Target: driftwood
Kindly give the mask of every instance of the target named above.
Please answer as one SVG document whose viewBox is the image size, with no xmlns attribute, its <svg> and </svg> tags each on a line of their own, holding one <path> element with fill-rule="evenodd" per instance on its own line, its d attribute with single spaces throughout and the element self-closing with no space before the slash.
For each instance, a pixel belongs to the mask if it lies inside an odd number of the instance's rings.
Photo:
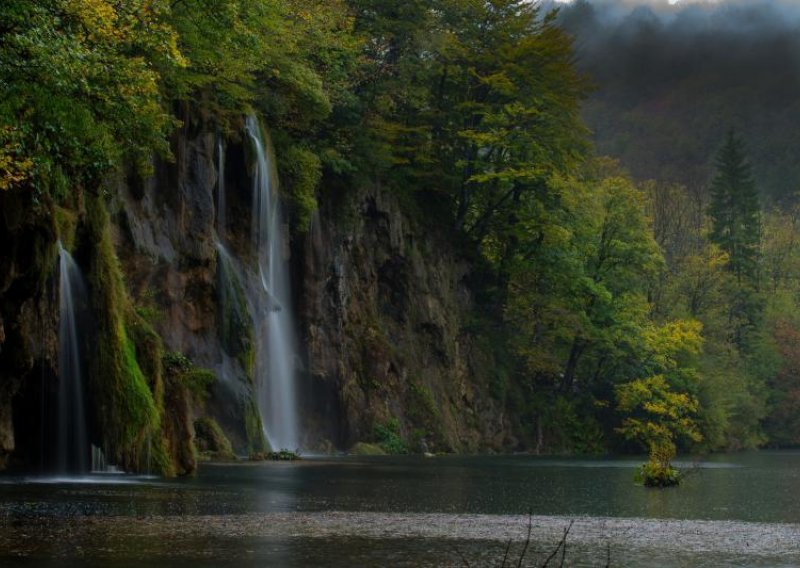
<svg viewBox="0 0 800 568">
<path fill-rule="evenodd" d="M 575 521 L 571 519 L 569 523 L 565 528 L 562 537 L 540 566 L 542 568 L 550 567 L 552 562 L 558 558 L 560 552 L 559 568 L 563 568 L 566 562 L 567 546 L 567 540 Z M 530 547 L 532 535 L 532 512 L 529 512 L 526 538 L 524 542 L 522 551 L 517 561 L 517 568 L 522 568 Z M 506 568 L 513 539 L 509 539 L 505 545 L 504 552 L 501 564 L 501 568 Z M 463 565 L 468 568 L 471 566 L 468 560 L 455 544 L 451 544 L 451 547 L 459 557 Z M 611 547 L 609 542 L 606 547 L 606 557 L 604 567 L 611 568 Z"/>
</svg>

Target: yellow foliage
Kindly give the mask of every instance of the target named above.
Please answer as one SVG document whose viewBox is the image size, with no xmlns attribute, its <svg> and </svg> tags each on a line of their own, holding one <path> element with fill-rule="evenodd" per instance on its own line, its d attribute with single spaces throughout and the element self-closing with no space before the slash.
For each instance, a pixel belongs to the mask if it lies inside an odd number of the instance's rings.
<svg viewBox="0 0 800 568">
<path fill-rule="evenodd" d="M 67 16 L 72 16 L 81 22 L 91 41 L 118 41 L 124 38 L 126 32 L 117 26 L 118 18 L 115 7 L 109 2 L 105 0 L 66 0 L 64 10 Z"/>
<path fill-rule="evenodd" d="M 0 129 L 0 190 L 8 190 L 30 179 L 34 164 L 32 160 L 28 157 L 21 155 L 19 146 L 16 141 L 17 133 L 13 127 L 3 125 Z"/>
<path fill-rule="evenodd" d="M 687 393 L 673 391 L 663 375 L 655 375 L 644 379 L 638 379 L 617 387 L 617 410 L 627 415 L 618 431 L 628 439 L 638 441 L 646 445 L 652 453 L 664 450 L 674 455 L 675 440 L 682 437 L 695 442 L 703 441 L 694 417 L 699 409 L 699 402 L 695 397 Z"/>
</svg>

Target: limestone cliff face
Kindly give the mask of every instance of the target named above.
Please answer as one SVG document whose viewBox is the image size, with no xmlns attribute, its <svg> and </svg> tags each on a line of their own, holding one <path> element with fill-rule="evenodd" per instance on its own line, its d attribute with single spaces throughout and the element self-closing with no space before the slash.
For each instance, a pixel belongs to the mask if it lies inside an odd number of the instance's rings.
<svg viewBox="0 0 800 568">
<path fill-rule="evenodd" d="M 497 451 L 517 445 L 502 406 L 489 395 L 493 357 L 468 330 L 474 299 L 468 283 L 470 268 L 446 240 L 415 224 L 389 192 L 376 187 L 322 192 L 321 206 L 309 230 L 292 238 L 290 250 L 301 374 L 299 378 L 304 447 L 317 450 L 348 449 L 358 441 L 380 441 L 380 429 L 392 428 L 414 451 Z M 241 313 L 227 316 L 221 309 L 220 254 L 216 232 L 221 142 L 212 130 L 187 113 L 172 142 L 173 161 L 156 161 L 154 175 L 148 179 L 122 175 L 110 182 L 109 209 L 114 246 L 134 313 L 125 321 L 146 323 L 156 331 L 148 361 L 138 362 L 150 385 L 157 403 L 164 402 L 163 427 L 176 473 L 188 473 L 196 466 L 191 446 L 196 418 L 215 419 L 239 454 L 263 451 L 263 436 L 256 406 L 252 359 L 252 322 Z M 58 301 L 52 284 L 58 230 L 53 207 L 32 208 L 23 198 L 1 194 L 0 244 L 4 253 L 0 258 L 0 467 L 12 452 L 28 463 L 35 462 L 41 433 L 34 424 L 46 392 L 56 384 Z M 236 137 L 223 141 L 228 224 L 225 246 L 242 258 L 248 257 L 251 190 L 250 148 Z M 170 353 L 180 353 L 196 366 L 212 370 L 217 377 L 207 398 L 190 395 L 188 382 L 170 379 L 170 370 L 186 371 Z M 78 202 L 73 221 L 80 236 L 84 207 Z M 91 239 L 83 238 L 80 257 L 90 258 Z"/>
<path fill-rule="evenodd" d="M 215 282 L 216 250 L 214 244 L 214 193 L 217 177 L 215 166 L 215 138 L 213 134 L 192 128 L 191 121 L 173 139 L 174 162 L 157 161 L 154 177 L 144 180 L 132 178 L 118 180 L 114 192 L 116 198 L 112 212 L 116 227 L 115 241 L 118 254 L 123 261 L 129 289 L 141 305 L 152 301 L 161 313 L 155 325 L 170 349 L 182 352 L 204 365 L 213 365 L 219 358 L 219 346 L 215 339 Z"/>
<path fill-rule="evenodd" d="M 465 325 L 474 306 L 467 279 L 470 267 L 456 256 L 453 248 L 436 235 L 415 226 L 388 192 L 374 188 L 330 196 L 323 204 L 305 240 L 300 278 L 300 312 L 305 331 L 308 357 L 310 406 L 317 421 L 309 425 L 312 437 L 328 438 L 337 446 L 348 447 L 359 441 L 376 440 L 376 428 L 396 420 L 412 451 L 472 451 L 499 450 L 514 444 L 501 406 L 488 395 L 488 378 L 492 365 L 491 355 L 479 348 Z"/>
<path fill-rule="evenodd" d="M 253 450 L 253 432 L 248 432 L 247 423 L 255 408 L 253 378 L 226 346 L 220 333 L 221 323 L 215 207 L 219 182 L 218 138 L 209 128 L 197 123 L 188 114 L 183 117 L 184 125 L 172 140 L 173 161 L 157 161 L 154 176 L 148 179 L 122 178 L 116 182 L 114 210 L 117 249 L 124 268 L 130 293 L 138 305 L 155 313 L 153 325 L 163 340 L 166 351 L 183 354 L 196 366 L 214 371 L 218 379 L 212 388 L 211 397 L 200 406 L 181 403 L 182 409 L 168 407 L 167 412 L 190 413 L 192 419 L 207 413 L 221 424 L 239 453 L 246 454 Z M 242 149 L 240 143 L 234 141 L 229 144 L 241 162 Z M 243 179 L 235 189 L 247 194 L 247 180 Z M 235 178 L 246 178 L 246 172 L 239 172 Z"/>
<path fill-rule="evenodd" d="M 305 363 L 299 382 L 305 447 L 321 450 L 347 449 L 357 442 L 376 440 L 376 427 L 396 419 L 411 450 L 464 451 L 501 450 L 515 445 L 502 407 L 487 392 L 493 360 L 465 328 L 474 306 L 468 280 L 470 268 L 445 240 L 414 225 L 390 193 L 375 187 L 350 190 L 346 195 L 322 192 L 321 206 L 308 232 L 292 239 L 291 260 L 300 357 Z M 117 242 L 133 296 L 143 302 L 152 301 L 165 316 L 154 324 L 169 350 L 184 352 L 195 364 L 215 370 L 220 380 L 205 410 L 219 421 L 240 454 L 248 450 L 247 405 L 252 398 L 254 379 L 235 346 L 219 330 L 230 325 L 220 313 L 215 233 L 219 154 L 216 136 L 199 127 L 194 128 L 189 117 L 173 145 L 174 163 L 158 165 L 155 177 L 142 183 L 122 179 L 118 189 Z M 251 186 L 246 147 L 236 139 L 224 141 L 225 182 L 229 222 L 227 246 L 247 256 Z M 238 334 L 246 334 L 247 321 Z"/>
</svg>

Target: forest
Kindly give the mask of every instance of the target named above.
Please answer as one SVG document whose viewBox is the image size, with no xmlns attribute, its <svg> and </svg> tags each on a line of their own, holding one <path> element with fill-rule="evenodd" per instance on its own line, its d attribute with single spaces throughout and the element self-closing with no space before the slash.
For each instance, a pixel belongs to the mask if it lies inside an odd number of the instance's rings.
<svg viewBox="0 0 800 568">
<path fill-rule="evenodd" d="M 0 276 L 0 315 L 6 322 L 2 356 L 12 361 L 19 346 L 10 322 L 24 292 L 43 288 L 58 239 L 93 239 L 88 280 L 106 291 L 96 307 L 109 340 L 98 356 L 99 417 L 108 448 L 166 426 L 171 410 L 152 381 L 142 346 L 148 341 L 147 313 L 127 297 L 102 210 L 115 197 L 111 178 L 148 179 L 157 163 L 175 161 L 174 133 L 198 123 L 223 136 L 237 136 L 248 114 L 258 114 L 270 130 L 293 242 L 307 235 L 319 202 L 338 202 L 354 187 L 380 186 L 398 201 L 424 241 L 447 242 L 470 267 L 468 280 L 477 300 L 464 327 L 493 354 L 486 393 L 510 415 L 517 445 L 505 449 L 546 453 L 648 452 L 669 459 L 678 451 L 697 452 L 795 445 L 800 441 L 800 305 L 800 212 L 793 192 L 797 182 L 790 121 L 781 119 L 797 101 L 787 86 L 769 102 L 783 127 L 767 134 L 717 102 L 729 93 L 708 78 L 711 95 L 694 108 L 697 71 L 676 82 L 642 75 L 627 79 L 602 63 L 616 59 L 612 47 L 594 51 L 580 38 L 612 33 L 585 2 L 562 7 L 515 0 L 133 0 L 121 3 L 104 0 L 5 0 L 0 7 L 0 204 L 5 218 Z M 646 29 L 630 33 L 633 42 L 672 32 L 681 20 L 660 26 L 641 14 L 618 25 Z M 408 444 L 386 444 L 398 431 L 390 420 L 374 432 L 374 441 L 407 452 Z M 669 133 L 647 138 L 647 120 L 671 122 Z M 638 110 L 629 102 L 634 91 L 653 94 Z M 135 452 L 118 451 L 117 459 L 136 468 Z M 694 117 L 713 122 L 713 128 L 700 127 Z M 174 357 L 158 364 L 168 371 Z"/>
</svg>

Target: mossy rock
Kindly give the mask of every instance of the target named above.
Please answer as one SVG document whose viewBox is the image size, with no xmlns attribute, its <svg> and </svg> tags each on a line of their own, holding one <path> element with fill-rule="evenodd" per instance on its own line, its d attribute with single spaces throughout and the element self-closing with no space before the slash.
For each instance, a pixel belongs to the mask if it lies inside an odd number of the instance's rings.
<svg viewBox="0 0 800 568">
<path fill-rule="evenodd" d="M 243 401 L 245 424 L 245 428 L 247 439 L 247 447 L 249 458 L 257 461 L 266 459 L 266 456 L 271 450 L 264 434 L 263 424 L 259 410 L 253 398 L 250 397 Z"/>
<path fill-rule="evenodd" d="M 112 243 L 108 214 L 101 196 L 88 196 L 86 202 L 86 220 L 84 244 L 89 253 L 86 273 L 95 325 L 89 387 L 95 415 L 96 430 L 102 436 L 99 442 L 109 459 L 127 471 L 158 473 L 164 475 L 174 475 L 174 466 L 167 453 L 161 421 L 163 411 L 162 394 L 157 375 L 158 357 L 150 355 L 158 351 L 151 335 L 139 325 L 143 322 L 131 316 L 134 312 L 125 287 L 121 268 Z M 144 376 L 143 365 L 149 376 Z M 136 356 L 142 356 L 142 365 Z"/>
<path fill-rule="evenodd" d="M 378 456 L 389 455 L 380 445 L 366 442 L 359 442 L 350 448 L 348 453 L 352 455 L 361 456 Z"/>
<path fill-rule="evenodd" d="M 198 452 L 204 457 L 216 460 L 232 461 L 236 459 L 231 443 L 220 426 L 213 418 L 207 417 L 201 417 L 195 421 L 194 425 L 195 435 L 195 442 Z"/>
<path fill-rule="evenodd" d="M 201 404 L 205 402 L 209 397 L 212 389 L 217 380 L 215 372 L 209 369 L 195 366 L 185 355 L 179 352 L 165 352 L 162 357 L 162 363 L 166 373 L 180 381 L 188 390 L 193 396 L 196 401 Z"/>
<path fill-rule="evenodd" d="M 58 238 L 61 242 L 63 247 L 68 251 L 72 252 L 75 246 L 77 223 L 77 214 L 73 211 L 56 205 L 53 209 L 54 220 L 57 230 Z"/>
<path fill-rule="evenodd" d="M 220 253 L 217 258 L 217 297 L 218 336 L 222 346 L 226 353 L 237 360 L 250 379 L 252 375 L 255 361 L 255 351 L 254 328 L 248 309 L 243 287 L 229 259 Z"/>
</svg>

